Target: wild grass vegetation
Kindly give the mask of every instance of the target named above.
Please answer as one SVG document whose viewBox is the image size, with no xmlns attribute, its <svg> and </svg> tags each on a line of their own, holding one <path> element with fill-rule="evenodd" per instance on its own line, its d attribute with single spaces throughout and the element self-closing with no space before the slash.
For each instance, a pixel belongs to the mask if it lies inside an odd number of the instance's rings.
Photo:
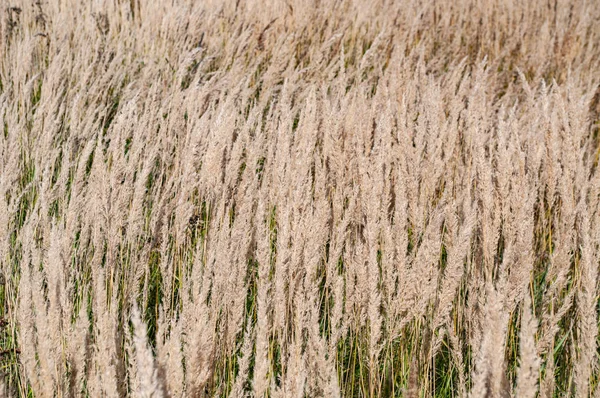
<svg viewBox="0 0 600 398">
<path fill-rule="evenodd" d="M 205 397 L 387 397 L 450 396 L 527 397 L 599 397 L 599 326 L 600 152 L 600 5 L 597 1 L 425 0 L 421 1 L 349 0 L 236 1 L 10 0 L 2 2 L 0 40 L 0 355 L 5 395 L 24 397 Z"/>
</svg>

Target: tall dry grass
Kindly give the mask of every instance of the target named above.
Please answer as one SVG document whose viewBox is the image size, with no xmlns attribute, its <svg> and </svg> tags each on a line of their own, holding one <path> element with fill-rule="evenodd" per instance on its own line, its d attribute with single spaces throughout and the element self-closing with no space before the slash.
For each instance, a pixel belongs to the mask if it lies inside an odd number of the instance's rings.
<svg viewBox="0 0 600 398">
<path fill-rule="evenodd" d="M 25 397 L 201 397 L 369 397 L 416 396 L 525 397 L 600 397 L 599 346 L 600 137 L 600 5 L 599 1 L 426 0 L 413 2 L 320 0 L 266 1 L 6 0 L 0 13 L 0 351 L 5 395 Z"/>
</svg>

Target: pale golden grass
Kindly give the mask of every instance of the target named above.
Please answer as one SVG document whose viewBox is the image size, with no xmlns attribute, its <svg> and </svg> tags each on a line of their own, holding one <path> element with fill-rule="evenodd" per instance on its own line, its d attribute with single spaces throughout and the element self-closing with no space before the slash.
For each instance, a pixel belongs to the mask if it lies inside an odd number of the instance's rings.
<svg viewBox="0 0 600 398">
<path fill-rule="evenodd" d="M 599 329 L 600 177 L 600 3 L 596 1 L 427 0 L 414 2 L 323 0 L 261 1 L 9 0 L 0 9 L 0 357 L 3 375 L 1 394 L 22 397 L 246 397 L 465 397 L 588 397 L 600 395 Z"/>
</svg>

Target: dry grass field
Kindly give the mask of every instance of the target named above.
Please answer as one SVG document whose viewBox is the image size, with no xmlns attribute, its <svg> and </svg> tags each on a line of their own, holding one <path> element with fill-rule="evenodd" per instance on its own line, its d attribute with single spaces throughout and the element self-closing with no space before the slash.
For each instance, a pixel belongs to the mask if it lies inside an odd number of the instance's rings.
<svg viewBox="0 0 600 398">
<path fill-rule="evenodd" d="M 550 0 L 2 0 L 0 12 L 0 395 L 10 397 L 566 397 L 600 397 L 599 269 L 600 261 L 600 1 Z"/>
</svg>

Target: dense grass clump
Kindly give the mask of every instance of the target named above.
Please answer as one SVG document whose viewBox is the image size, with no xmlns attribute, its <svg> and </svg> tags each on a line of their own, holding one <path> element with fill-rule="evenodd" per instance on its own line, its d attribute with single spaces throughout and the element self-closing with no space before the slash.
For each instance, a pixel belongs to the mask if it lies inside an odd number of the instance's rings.
<svg viewBox="0 0 600 398">
<path fill-rule="evenodd" d="M 352 0 L 274 0 L 262 1 L 10 0 L 0 8 L 0 336 L 1 392 L 10 397 L 522 397 L 600 397 L 599 269 L 600 261 L 600 2 L 595 1 L 426 0 L 422 1 Z"/>
</svg>

